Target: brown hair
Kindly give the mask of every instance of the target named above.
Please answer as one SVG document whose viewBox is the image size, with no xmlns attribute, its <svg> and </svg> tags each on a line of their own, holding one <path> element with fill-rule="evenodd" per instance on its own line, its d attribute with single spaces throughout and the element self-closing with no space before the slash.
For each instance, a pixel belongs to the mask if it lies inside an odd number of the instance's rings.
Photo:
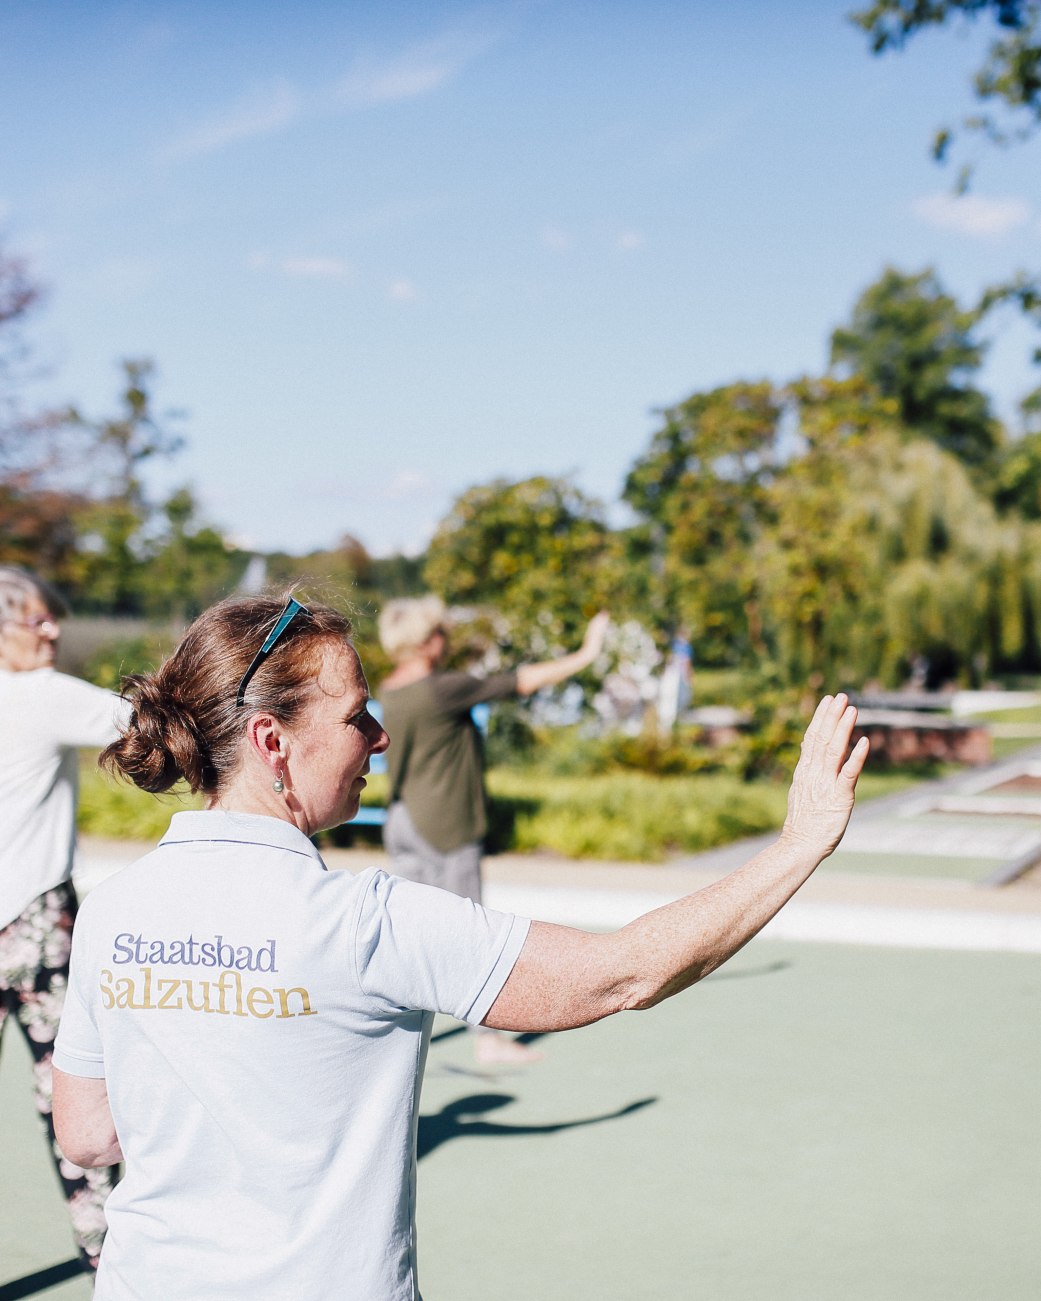
<svg viewBox="0 0 1041 1301">
<path fill-rule="evenodd" d="M 153 673 L 124 677 L 122 694 L 134 707 L 120 738 L 103 751 L 99 763 L 148 791 L 161 794 L 182 777 L 193 792 L 216 794 L 238 768 L 246 720 L 257 711 L 266 711 L 290 727 L 300 717 L 315 686 L 325 646 L 349 640 L 351 619 L 328 606 L 316 604 L 294 618 L 251 679 L 241 708 L 236 706 L 236 691 L 244 673 L 278 618 L 289 597 L 230 598 L 208 609 L 191 624 L 174 653 Z"/>
</svg>

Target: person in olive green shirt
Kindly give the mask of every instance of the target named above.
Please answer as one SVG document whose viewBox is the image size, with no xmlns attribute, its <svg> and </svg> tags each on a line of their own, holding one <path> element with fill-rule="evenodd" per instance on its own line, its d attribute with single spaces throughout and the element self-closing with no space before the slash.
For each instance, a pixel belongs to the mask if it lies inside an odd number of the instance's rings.
<svg viewBox="0 0 1041 1301">
<path fill-rule="evenodd" d="M 379 690 L 384 725 L 392 740 L 387 756 L 390 792 L 383 840 L 396 874 L 481 902 L 481 845 L 487 829 L 481 738 L 470 711 L 477 704 L 530 694 L 563 681 L 595 662 L 603 646 L 609 616 L 601 612 L 589 623 L 580 650 L 549 661 L 520 665 L 517 669 L 484 677 L 440 669 L 447 653 L 447 610 L 437 596 L 390 601 L 380 614 L 380 644 L 396 666 Z M 487 1062 L 524 1060 L 541 1056 L 529 1048 L 490 1031 L 476 1035 L 477 1059 Z"/>
</svg>

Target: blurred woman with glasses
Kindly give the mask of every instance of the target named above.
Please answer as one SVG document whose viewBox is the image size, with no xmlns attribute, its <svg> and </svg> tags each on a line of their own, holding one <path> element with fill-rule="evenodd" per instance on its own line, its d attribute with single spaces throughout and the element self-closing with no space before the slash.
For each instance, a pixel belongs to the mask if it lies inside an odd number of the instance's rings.
<svg viewBox="0 0 1041 1301">
<path fill-rule="evenodd" d="M 116 695 L 54 670 L 60 620 L 67 612 L 64 601 L 48 584 L 19 568 L 0 566 L 0 709 L 4 741 L 0 751 L 0 1036 L 9 1015 L 21 1029 L 34 1059 L 34 1096 L 69 1210 L 75 1240 L 84 1268 L 95 1270 L 105 1230 L 103 1206 L 117 1174 L 116 1167 L 85 1170 L 64 1157 L 55 1140 L 51 1112 L 52 1050 L 65 997 L 72 929 L 78 906 L 71 879 L 75 839 L 78 747 L 102 747 L 113 740 L 129 709 Z"/>
</svg>

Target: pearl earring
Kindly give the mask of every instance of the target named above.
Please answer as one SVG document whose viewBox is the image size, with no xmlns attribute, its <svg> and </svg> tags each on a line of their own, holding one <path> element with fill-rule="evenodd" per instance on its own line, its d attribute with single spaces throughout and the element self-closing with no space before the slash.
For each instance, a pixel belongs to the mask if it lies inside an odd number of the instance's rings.
<svg viewBox="0 0 1041 1301">
<path fill-rule="evenodd" d="M 275 793 L 281 793 L 285 790 L 282 770 L 279 770 L 277 775 L 272 784 L 273 789 Z"/>
</svg>

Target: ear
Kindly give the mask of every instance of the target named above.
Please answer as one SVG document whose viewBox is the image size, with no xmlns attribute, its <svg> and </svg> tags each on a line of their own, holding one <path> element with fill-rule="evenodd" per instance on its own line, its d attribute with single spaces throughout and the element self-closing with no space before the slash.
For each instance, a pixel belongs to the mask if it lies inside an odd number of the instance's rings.
<svg viewBox="0 0 1041 1301">
<path fill-rule="evenodd" d="M 279 720 L 268 714 L 258 713 L 251 716 L 247 725 L 247 743 L 250 753 L 260 760 L 265 767 L 275 770 L 284 766 L 288 759 L 289 751 L 289 743 L 288 736 Z"/>
</svg>

